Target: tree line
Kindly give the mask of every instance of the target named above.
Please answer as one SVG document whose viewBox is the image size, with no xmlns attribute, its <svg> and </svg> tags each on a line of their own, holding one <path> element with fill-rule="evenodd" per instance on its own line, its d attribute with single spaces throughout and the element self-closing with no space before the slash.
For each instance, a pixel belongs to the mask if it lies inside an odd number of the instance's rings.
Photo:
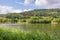
<svg viewBox="0 0 60 40">
<path fill-rule="evenodd" d="M 3 17 L 1 18 L 0 19 L 0 23 L 20 23 L 18 22 L 22 23 L 21 22 L 34 23 L 51 23 L 51 21 L 58 22 L 60 22 L 60 9 L 35 9 L 35 10 L 23 12 L 21 13 L 10 13 L 1 15 L 0 17 Z"/>
</svg>

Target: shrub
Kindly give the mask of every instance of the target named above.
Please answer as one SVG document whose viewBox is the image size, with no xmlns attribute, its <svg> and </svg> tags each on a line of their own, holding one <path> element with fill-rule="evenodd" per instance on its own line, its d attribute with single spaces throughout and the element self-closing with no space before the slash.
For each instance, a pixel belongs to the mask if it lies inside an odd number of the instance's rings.
<svg viewBox="0 0 60 40">
<path fill-rule="evenodd" d="M 0 40 L 55 40 L 52 38 L 55 38 L 51 36 L 47 33 L 42 32 L 37 30 L 38 31 L 25 31 L 14 29 L 1 29 L 0 27 Z"/>
</svg>

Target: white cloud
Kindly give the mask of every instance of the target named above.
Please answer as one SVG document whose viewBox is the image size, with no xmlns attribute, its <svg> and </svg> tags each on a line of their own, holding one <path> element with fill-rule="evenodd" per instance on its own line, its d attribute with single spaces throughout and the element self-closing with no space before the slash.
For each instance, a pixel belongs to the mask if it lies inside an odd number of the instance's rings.
<svg viewBox="0 0 60 40">
<path fill-rule="evenodd" d="M 33 9 L 24 9 L 24 11 L 31 11 Z"/>
<path fill-rule="evenodd" d="M 15 10 L 11 13 L 17 13 L 24 12 L 22 10 Z"/>
<path fill-rule="evenodd" d="M 60 8 L 60 0 L 36 0 L 35 3 L 36 6 L 44 6 L 46 8 Z"/>
<path fill-rule="evenodd" d="M 47 0 L 48 2 L 48 4 L 56 4 L 60 3 L 60 0 Z"/>
<path fill-rule="evenodd" d="M 60 0 L 47 0 L 48 2 L 48 6 L 47 4 L 46 8 L 60 8 Z"/>
<path fill-rule="evenodd" d="M 25 0 L 24 3 L 25 4 L 29 4 L 33 1 L 31 0 Z"/>
<path fill-rule="evenodd" d="M 35 3 L 35 5 L 39 6 L 44 5 L 48 4 L 47 3 L 47 1 L 45 0 L 36 0 Z"/>
<path fill-rule="evenodd" d="M 32 6 L 32 4 L 33 0 L 24 0 L 24 2 L 15 1 L 15 3 L 26 6 L 28 5 Z"/>
<path fill-rule="evenodd" d="M 39 6 L 46 8 L 60 8 L 60 0 L 24 0 L 24 2 L 23 3 L 19 2 L 15 2 L 22 5 L 32 6 L 34 6 L 41 7 Z"/>
<path fill-rule="evenodd" d="M 12 13 L 18 13 L 22 12 L 22 10 L 16 9 L 12 8 L 14 7 L 4 6 L 0 5 L 0 14 Z"/>
<path fill-rule="evenodd" d="M 49 5 L 45 7 L 49 9 L 52 8 L 60 8 L 60 4 L 52 4 L 54 5 Z"/>
<path fill-rule="evenodd" d="M 14 9 L 13 7 L 5 6 L 0 5 L 0 14 L 12 13 L 18 13 L 27 11 L 31 11 L 33 9 L 26 9 L 22 10 L 18 9 Z"/>
</svg>

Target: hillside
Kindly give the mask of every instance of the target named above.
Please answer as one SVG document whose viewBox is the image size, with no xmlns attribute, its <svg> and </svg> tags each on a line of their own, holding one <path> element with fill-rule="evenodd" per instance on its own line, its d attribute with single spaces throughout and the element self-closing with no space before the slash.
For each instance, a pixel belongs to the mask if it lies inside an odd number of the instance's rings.
<svg viewBox="0 0 60 40">
<path fill-rule="evenodd" d="M 3 22 L 9 21 L 7 22 L 11 21 L 13 23 L 18 22 L 22 22 L 35 23 L 51 23 L 51 21 L 58 22 L 60 23 L 60 9 L 37 9 L 33 10 L 20 13 L 12 13 L 6 14 L 3 16 L 1 17 L 8 19 Z M 3 18 L 2 20 L 4 20 Z"/>
<path fill-rule="evenodd" d="M 16 13 L 6 14 L 7 19 L 8 18 L 12 18 L 12 17 L 16 18 L 20 18 L 23 17 L 28 18 L 32 16 L 40 16 L 38 17 L 43 16 L 47 16 L 56 17 L 60 16 L 60 9 L 35 9 L 37 10 L 28 11 L 28 12 Z"/>
</svg>

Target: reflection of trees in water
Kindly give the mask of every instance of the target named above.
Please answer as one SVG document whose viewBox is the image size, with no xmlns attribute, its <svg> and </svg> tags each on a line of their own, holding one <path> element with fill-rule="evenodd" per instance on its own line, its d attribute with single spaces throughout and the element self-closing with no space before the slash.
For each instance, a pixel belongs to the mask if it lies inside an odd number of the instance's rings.
<svg viewBox="0 0 60 40">
<path fill-rule="evenodd" d="M 51 24 L 51 29 L 54 33 L 55 32 L 58 24 Z"/>
<path fill-rule="evenodd" d="M 54 32 L 59 30 L 60 25 L 58 24 L 0 24 L 0 26 L 2 26 L 8 28 L 17 28 L 23 30 L 27 30 L 27 31 L 31 30 L 32 31 L 37 30 L 46 31 L 50 31 Z"/>
</svg>

